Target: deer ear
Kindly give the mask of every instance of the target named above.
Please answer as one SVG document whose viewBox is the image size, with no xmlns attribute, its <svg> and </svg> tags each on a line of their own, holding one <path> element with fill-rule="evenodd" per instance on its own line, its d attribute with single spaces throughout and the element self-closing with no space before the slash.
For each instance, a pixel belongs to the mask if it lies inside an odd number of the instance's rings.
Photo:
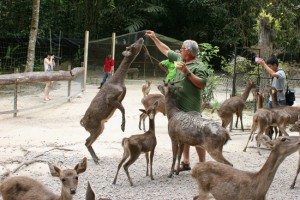
<svg viewBox="0 0 300 200">
<path fill-rule="evenodd" d="M 53 177 L 59 177 L 60 175 L 60 171 L 61 171 L 59 167 L 58 169 L 58 167 L 53 165 L 50 163 L 48 163 L 48 164 L 50 171 L 50 172 Z"/>
<path fill-rule="evenodd" d="M 88 158 L 84 157 L 81 162 L 76 165 L 74 169 L 77 173 L 78 174 L 85 172 L 87 167 L 87 159 Z"/>
<path fill-rule="evenodd" d="M 146 110 L 142 109 L 139 109 L 141 112 L 146 113 Z"/>
<path fill-rule="evenodd" d="M 90 183 L 88 180 L 88 185 L 86 193 L 86 200 L 95 200 L 95 194 L 93 190 L 90 185 Z"/>
<path fill-rule="evenodd" d="M 274 144 L 275 144 L 273 140 L 268 140 L 270 141 L 266 141 L 266 145 L 267 143 L 272 150 L 274 148 Z"/>
</svg>

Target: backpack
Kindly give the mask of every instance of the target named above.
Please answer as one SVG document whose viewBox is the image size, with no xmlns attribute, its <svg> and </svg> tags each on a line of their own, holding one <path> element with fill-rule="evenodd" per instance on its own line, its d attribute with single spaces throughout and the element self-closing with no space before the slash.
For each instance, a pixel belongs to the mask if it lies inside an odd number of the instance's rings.
<svg viewBox="0 0 300 200">
<path fill-rule="evenodd" d="M 285 92 L 286 101 L 286 105 L 292 106 L 294 104 L 295 98 L 295 90 L 293 89 L 288 88 L 288 87 L 287 85 L 286 94 Z"/>
</svg>

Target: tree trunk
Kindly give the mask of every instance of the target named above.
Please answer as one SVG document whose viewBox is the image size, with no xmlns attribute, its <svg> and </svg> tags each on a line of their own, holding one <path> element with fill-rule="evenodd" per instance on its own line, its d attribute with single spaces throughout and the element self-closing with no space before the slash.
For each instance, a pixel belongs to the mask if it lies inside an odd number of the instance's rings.
<svg viewBox="0 0 300 200">
<path fill-rule="evenodd" d="M 32 72 L 33 70 L 35 58 L 35 49 L 37 36 L 39 20 L 39 14 L 40 4 L 40 0 L 33 0 L 33 5 L 32 16 L 31 27 L 30 31 L 28 49 L 27 54 L 27 58 L 25 72 Z"/>
<path fill-rule="evenodd" d="M 270 23 L 268 18 L 266 17 L 260 17 L 259 22 L 258 40 L 258 44 L 252 47 L 260 49 L 260 57 L 266 60 L 272 55 L 273 51 L 273 45 L 272 38 L 273 30 Z M 270 80 L 268 79 L 263 79 L 271 76 L 264 70 L 262 70 L 261 75 L 264 78 L 260 80 L 260 90 L 264 90 L 270 82 Z"/>
</svg>

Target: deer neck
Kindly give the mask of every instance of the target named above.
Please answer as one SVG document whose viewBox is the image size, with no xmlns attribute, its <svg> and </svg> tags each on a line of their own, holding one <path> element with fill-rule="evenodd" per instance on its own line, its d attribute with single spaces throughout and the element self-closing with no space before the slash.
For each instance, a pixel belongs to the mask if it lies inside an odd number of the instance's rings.
<svg viewBox="0 0 300 200">
<path fill-rule="evenodd" d="M 64 191 L 64 189 L 62 189 L 61 194 L 61 196 L 56 199 L 59 200 L 73 200 L 73 196 L 68 192 Z"/>
<path fill-rule="evenodd" d="M 261 94 L 258 94 L 257 97 L 257 109 L 259 109 L 263 107 L 263 98 Z"/>
<path fill-rule="evenodd" d="M 277 96 L 277 92 L 273 92 L 271 91 L 272 106 L 273 107 L 278 107 L 279 106 Z"/>
<path fill-rule="evenodd" d="M 152 131 L 150 132 L 155 133 L 155 117 L 152 119 L 151 120 L 149 116 L 149 131 Z"/>
<path fill-rule="evenodd" d="M 166 108 L 168 120 L 169 119 L 173 117 L 175 113 L 180 111 L 178 107 L 177 106 L 176 99 L 173 94 L 168 93 L 165 97 Z"/>
<path fill-rule="evenodd" d="M 243 93 L 241 97 L 244 101 L 246 101 L 252 88 L 252 85 L 247 85 L 247 87 L 246 87 L 244 92 Z"/>
<path fill-rule="evenodd" d="M 259 188 L 260 194 L 266 194 L 274 178 L 276 172 L 280 164 L 282 163 L 286 156 L 280 155 L 277 152 L 276 154 L 276 150 L 272 150 L 267 160 L 263 166 L 258 173 L 257 173 L 254 181 L 257 183 L 257 188 Z"/>
<path fill-rule="evenodd" d="M 128 70 L 133 60 L 129 59 L 126 57 L 124 57 L 124 58 L 116 71 L 114 75 L 114 76 L 111 77 L 111 82 L 113 82 L 124 83 L 127 73 Z"/>
</svg>

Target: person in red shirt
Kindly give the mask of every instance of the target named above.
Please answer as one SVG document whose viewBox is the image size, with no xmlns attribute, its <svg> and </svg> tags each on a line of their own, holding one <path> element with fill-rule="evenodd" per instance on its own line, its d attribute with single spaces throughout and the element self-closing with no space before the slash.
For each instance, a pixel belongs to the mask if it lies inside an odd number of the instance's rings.
<svg viewBox="0 0 300 200">
<path fill-rule="evenodd" d="M 111 54 L 108 54 L 106 58 L 104 60 L 103 75 L 103 79 L 100 85 L 101 86 L 97 88 L 100 89 L 106 81 L 108 79 L 111 77 L 114 71 L 114 61 Z"/>
</svg>

